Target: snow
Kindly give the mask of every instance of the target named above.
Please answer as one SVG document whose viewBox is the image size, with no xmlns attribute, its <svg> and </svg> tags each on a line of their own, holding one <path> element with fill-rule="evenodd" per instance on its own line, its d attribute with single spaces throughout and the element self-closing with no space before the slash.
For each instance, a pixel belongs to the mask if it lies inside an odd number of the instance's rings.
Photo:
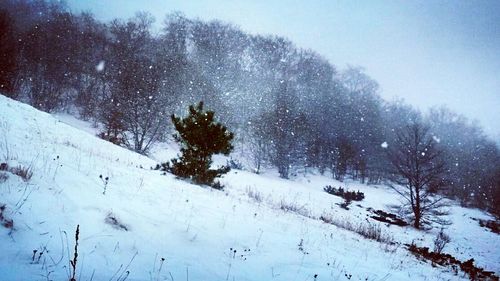
<svg viewBox="0 0 500 281">
<path fill-rule="evenodd" d="M 105 62 L 106 61 L 102 60 L 96 65 L 96 70 L 97 72 L 101 72 L 104 71 L 105 67 Z"/>
<path fill-rule="evenodd" d="M 457 277 L 445 267 L 435 267 L 414 257 L 401 244 L 414 242 L 422 246 L 431 246 L 438 229 L 426 232 L 407 227 L 387 226 L 380 224 L 384 233 L 391 235 L 397 244 L 391 245 L 369 240 L 355 233 L 322 222 L 316 218 L 325 213 L 337 218 L 360 223 L 369 221 L 367 207 L 387 210 L 388 204 L 398 204 L 399 196 L 385 185 L 372 186 L 353 181 L 337 182 L 327 176 L 311 173 L 288 180 L 279 179 L 272 170 L 259 176 L 247 171 L 233 170 L 222 179 L 226 190 L 218 191 L 194 185 L 149 168 L 176 156 L 177 145 L 166 143 L 155 147 L 150 158 L 132 152 L 95 137 L 95 127 L 65 115 L 52 116 L 0 95 L 0 161 L 13 165 L 32 166 L 34 176 L 27 182 L 10 173 L 6 182 L 0 184 L 0 202 L 7 205 L 6 216 L 13 219 L 15 231 L 0 227 L 0 243 L 2 247 L 0 258 L 0 280 L 69 280 L 69 261 L 73 255 L 75 228 L 80 224 L 80 235 L 76 280 L 130 280 L 347 280 L 346 274 L 352 276 L 352 280 L 458 280 L 468 280 L 460 273 Z M 444 251 L 464 260 L 473 257 L 478 265 L 500 273 L 499 236 L 482 228 L 472 218 L 492 219 L 489 215 L 478 210 L 452 205 L 450 219 L 454 223 L 444 230 L 453 239 Z M 352 204 L 349 211 L 339 208 L 341 198 L 326 194 L 322 189 L 325 184 L 365 192 L 365 200 Z M 298 205 L 304 211 L 297 213 L 279 210 L 282 203 Z M 114 227 L 104 221 L 110 213 L 129 230 Z M 46 250 L 38 263 L 32 261 L 33 249 Z M 260 201 L 248 197 L 249 191 L 263 195 Z M 100 176 L 110 178 L 106 185 Z M 160 269 L 161 257 L 165 260 Z"/>
</svg>

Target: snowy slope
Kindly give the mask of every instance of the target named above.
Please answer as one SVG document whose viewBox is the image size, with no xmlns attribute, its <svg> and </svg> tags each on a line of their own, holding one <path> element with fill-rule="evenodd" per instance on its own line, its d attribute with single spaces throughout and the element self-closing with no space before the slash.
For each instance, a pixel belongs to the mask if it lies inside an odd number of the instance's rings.
<svg viewBox="0 0 500 281">
<path fill-rule="evenodd" d="M 0 204 L 6 204 L 4 215 L 14 221 L 14 231 L 0 227 L 0 280 L 69 280 L 69 260 L 73 257 L 74 231 L 80 225 L 79 255 L 76 280 L 257 280 L 432 280 L 461 280 L 466 278 L 452 273 L 446 268 L 433 266 L 416 258 L 400 244 L 415 241 L 422 246 L 430 246 L 435 233 L 380 224 L 384 233 L 393 237 L 397 244 L 391 245 L 369 240 L 355 233 L 322 222 L 316 218 L 323 214 L 354 222 L 368 222 L 366 207 L 382 209 L 399 199 L 385 186 L 367 186 L 354 182 L 340 183 L 319 175 L 300 177 L 293 181 L 280 179 L 270 174 L 258 175 L 243 171 L 232 171 L 221 180 L 227 186 L 223 192 L 196 186 L 149 169 L 158 162 L 101 140 L 90 133 L 92 129 L 80 130 L 65 123 L 84 126 L 67 118 L 62 122 L 52 116 L 0 95 L 0 162 L 33 167 L 33 177 L 27 182 L 9 172 L 7 181 L 0 183 Z M 481 228 L 471 218 L 488 218 L 486 213 L 454 206 L 450 218 L 455 223 L 447 229 L 453 240 L 444 250 L 464 260 L 473 256 L 478 264 L 500 273 L 499 236 Z M 336 206 L 341 200 L 322 191 L 326 184 L 362 190 L 367 195 L 360 208 L 354 204 L 349 212 Z M 280 211 L 280 202 L 301 207 L 299 213 Z M 105 221 L 111 213 L 126 229 L 115 227 Z M 261 193 L 263 199 L 260 203 L 248 196 L 249 191 Z M 32 261 L 33 249 L 45 252 Z M 107 186 L 99 176 L 110 178 Z M 163 155 L 173 155 L 176 151 L 168 151 Z"/>
</svg>

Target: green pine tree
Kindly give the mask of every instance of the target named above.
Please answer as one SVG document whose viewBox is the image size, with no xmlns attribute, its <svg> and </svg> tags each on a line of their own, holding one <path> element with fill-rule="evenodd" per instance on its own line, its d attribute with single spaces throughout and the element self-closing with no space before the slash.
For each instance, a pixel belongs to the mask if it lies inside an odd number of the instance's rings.
<svg viewBox="0 0 500 281">
<path fill-rule="evenodd" d="M 202 101 L 196 107 L 192 105 L 189 108 L 189 115 L 182 119 L 174 115 L 170 116 L 177 132 L 174 136 L 175 140 L 181 144 L 181 151 L 182 155 L 178 158 L 171 159 L 171 165 L 166 165 L 166 169 L 176 175 L 182 178 L 188 178 L 198 184 L 206 184 L 216 188 L 221 188 L 220 184 L 214 182 L 214 179 L 226 173 L 231 169 L 227 165 L 216 169 L 209 169 L 212 162 L 212 155 L 221 153 L 227 155 L 232 151 L 233 147 L 231 143 L 234 137 L 233 133 L 229 132 L 226 127 L 214 120 L 214 111 L 204 111 Z"/>
</svg>

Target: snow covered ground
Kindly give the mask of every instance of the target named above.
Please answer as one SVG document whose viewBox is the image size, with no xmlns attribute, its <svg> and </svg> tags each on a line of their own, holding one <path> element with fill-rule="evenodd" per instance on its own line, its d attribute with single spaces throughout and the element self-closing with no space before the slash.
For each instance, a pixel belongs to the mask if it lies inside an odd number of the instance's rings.
<svg viewBox="0 0 500 281">
<path fill-rule="evenodd" d="M 457 276 L 447 268 L 421 261 L 407 251 L 402 244 L 414 242 L 420 246 L 431 246 L 438 229 L 425 232 L 408 227 L 388 226 L 368 217 L 367 207 L 387 210 L 387 205 L 398 203 L 398 195 L 386 186 L 370 186 L 350 181 L 341 184 L 326 176 L 311 174 L 290 180 L 280 179 L 271 172 L 260 175 L 234 169 L 222 179 L 226 190 L 220 191 L 200 187 L 150 169 L 164 157 L 175 155 L 174 146 L 165 144 L 150 158 L 132 152 L 95 137 L 89 124 L 61 115 L 55 117 L 0 95 L 0 162 L 6 162 L 11 166 L 31 167 L 34 176 L 27 182 L 9 172 L 7 181 L 0 183 L 0 204 L 6 204 L 5 217 L 14 221 L 14 230 L 0 226 L 0 280 L 70 280 L 69 260 L 73 258 L 75 227 L 80 224 L 76 280 L 287 280 L 468 280 L 460 272 Z M 445 231 L 452 239 L 444 250 L 462 260 L 474 258 L 478 266 L 500 273 L 500 236 L 480 227 L 472 218 L 492 219 L 480 210 L 452 206 L 449 218 L 453 223 Z M 323 222 L 317 218 L 324 214 L 348 222 L 379 224 L 384 234 L 391 237 L 395 245 L 369 240 L 358 234 Z M 366 197 L 358 207 L 355 201 L 349 211 L 339 208 L 340 198 L 323 192 L 325 184 L 364 192 Z M 297 212 L 280 210 L 281 205 L 296 206 Z M 259 194 L 251 199 L 248 193 Z M 33 249 L 38 251 L 33 259 Z"/>
</svg>

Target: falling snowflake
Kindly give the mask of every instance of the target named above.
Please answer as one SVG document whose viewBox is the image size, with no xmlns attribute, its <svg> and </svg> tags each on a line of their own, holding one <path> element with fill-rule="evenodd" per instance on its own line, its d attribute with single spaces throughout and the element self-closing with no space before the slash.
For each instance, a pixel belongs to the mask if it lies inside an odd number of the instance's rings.
<svg viewBox="0 0 500 281">
<path fill-rule="evenodd" d="M 96 65 L 96 71 L 98 72 L 102 72 L 104 70 L 105 66 L 105 62 L 106 61 L 102 60 Z"/>
<path fill-rule="evenodd" d="M 388 143 L 387 142 L 383 142 L 381 145 L 382 148 L 388 148 Z"/>
</svg>

